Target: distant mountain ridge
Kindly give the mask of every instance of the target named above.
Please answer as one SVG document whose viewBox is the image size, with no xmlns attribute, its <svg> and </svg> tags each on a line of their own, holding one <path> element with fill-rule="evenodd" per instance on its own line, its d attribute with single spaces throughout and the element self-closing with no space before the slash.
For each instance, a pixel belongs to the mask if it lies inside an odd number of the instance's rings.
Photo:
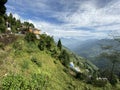
<svg viewBox="0 0 120 90">
<path fill-rule="evenodd" d="M 103 58 L 98 58 L 98 57 L 100 54 L 101 53 L 105 50 L 102 49 L 103 46 L 110 46 L 110 45 L 119 50 L 120 50 L 119 43 L 118 42 L 111 39 L 104 39 L 98 40 L 96 39 L 92 40 L 94 39 L 90 40 L 87 40 L 79 43 L 79 41 L 76 46 L 75 44 L 76 47 L 73 46 L 75 45 L 71 45 L 74 47 L 69 47 L 69 49 L 70 49 L 77 54 L 89 60 L 98 67 L 102 69 L 109 68 L 110 68 L 111 64 L 112 63 L 108 60 L 102 59 Z M 119 63 L 116 67 L 116 71 L 118 67 L 119 69 Z"/>
</svg>

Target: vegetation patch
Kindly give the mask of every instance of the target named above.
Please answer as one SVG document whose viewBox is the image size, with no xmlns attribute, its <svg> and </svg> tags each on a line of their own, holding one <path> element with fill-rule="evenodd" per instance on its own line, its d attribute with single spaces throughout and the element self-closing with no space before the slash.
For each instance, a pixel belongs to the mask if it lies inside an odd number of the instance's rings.
<svg viewBox="0 0 120 90">
<path fill-rule="evenodd" d="M 39 67 L 42 67 L 42 63 L 35 57 L 33 57 L 32 56 L 31 61 Z"/>
</svg>

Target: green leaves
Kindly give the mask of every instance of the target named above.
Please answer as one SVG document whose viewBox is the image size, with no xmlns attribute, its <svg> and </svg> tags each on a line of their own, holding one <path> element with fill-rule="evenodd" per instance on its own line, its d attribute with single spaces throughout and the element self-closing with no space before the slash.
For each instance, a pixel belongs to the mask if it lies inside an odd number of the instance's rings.
<svg viewBox="0 0 120 90">
<path fill-rule="evenodd" d="M 4 4 L 8 1 L 6 0 L 0 0 L 0 16 L 3 16 L 5 14 L 6 10 L 6 8 Z"/>
<path fill-rule="evenodd" d="M 27 87 L 27 81 L 25 80 L 26 79 L 19 75 L 12 75 L 14 74 L 7 76 L 3 79 L 2 84 L 2 90 L 27 90 L 28 85 Z"/>
<path fill-rule="evenodd" d="M 0 5 L 4 5 L 7 1 L 8 0 L 0 0 Z"/>
<path fill-rule="evenodd" d="M 30 33 L 30 32 L 26 34 L 25 39 L 27 42 L 35 42 L 36 38 L 35 34 L 34 33 Z"/>
<path fill-rule="evenodd" d="M 70 61 L 70 57 L 67 51 L 65 50 L 63 50 L 60 55 L 59 58 L 60 59 L 62 64 L 66 66 L 68 65 Z"/>
<path fill-rule="evenodd" d="M 2 82 L 2 90 L 46 90 L 47 87 L 49 83 L 49 80 L 47 79 L 49 79 L 47 75 L 41 74 L 33 74 L 30 80 L 27 79 L 21 75 L 15 75 L 11 74 L 11 75 L 5 77 Z"/>
<path fill-rule="evenodd" d="M 53 37 L 48 36 L 44 34 L 40 36 L 41 38 L 38 45 L 38 47 L 42 52 L 45 48 L 46 49 L 49 51 L 53 50 L 55 47 L 55 43 Z"/>
</svg>

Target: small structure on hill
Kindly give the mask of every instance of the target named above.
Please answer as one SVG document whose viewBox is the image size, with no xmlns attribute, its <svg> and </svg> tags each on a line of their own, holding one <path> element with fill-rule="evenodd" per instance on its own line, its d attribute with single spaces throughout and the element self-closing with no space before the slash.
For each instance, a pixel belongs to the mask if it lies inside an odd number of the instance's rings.
<svg viewBox="0 0 120 90">
<path fill-rule="evenodd" d="M 70 62 L 70 68 L 74 68 L 74 63 L 72 62 Z"/>
<path fill-rule="evenodd" d="M 12 33 L 11 30 L 11 25 L 7 20 L 6 25 L 6 33 Z"/>
<path fill-rule="evenodd" d="M 30 26 L 29 31 L 29 32 L 34 33 L 36 35 L 37 35 L 41 34 L 41 30 L 40 30 L 36 28 L 31 28 Z"/>
<path fill-rule="evenodd" d="M 71 63 L 69 65 L 71 69 L 77 72 L 80 72 L 81 74 L 81 71 L 79 67 L 77 65 L 76 68 L 73 62 L 69 62 Z"/>
</svg>

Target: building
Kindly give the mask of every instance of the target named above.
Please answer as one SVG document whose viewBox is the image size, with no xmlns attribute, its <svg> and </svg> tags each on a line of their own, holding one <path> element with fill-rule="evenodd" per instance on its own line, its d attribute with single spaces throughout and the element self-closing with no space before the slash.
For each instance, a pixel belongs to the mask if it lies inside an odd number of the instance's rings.
<svg viewBox="0 0 120 90">
<path fill-rule="evenodd" d="M 9 22 L 7 20 L 6 25 L 6 33 L 12 33 L 11 28 L 11 26 Z"/>
<path fill-rule="evenodd" d="M 40 30 L 36 28 L 29 28 L 29 32 L 34 33 L 36 35 L 37 35 L 41 34 L 41 30 Z"/>
</svg>

